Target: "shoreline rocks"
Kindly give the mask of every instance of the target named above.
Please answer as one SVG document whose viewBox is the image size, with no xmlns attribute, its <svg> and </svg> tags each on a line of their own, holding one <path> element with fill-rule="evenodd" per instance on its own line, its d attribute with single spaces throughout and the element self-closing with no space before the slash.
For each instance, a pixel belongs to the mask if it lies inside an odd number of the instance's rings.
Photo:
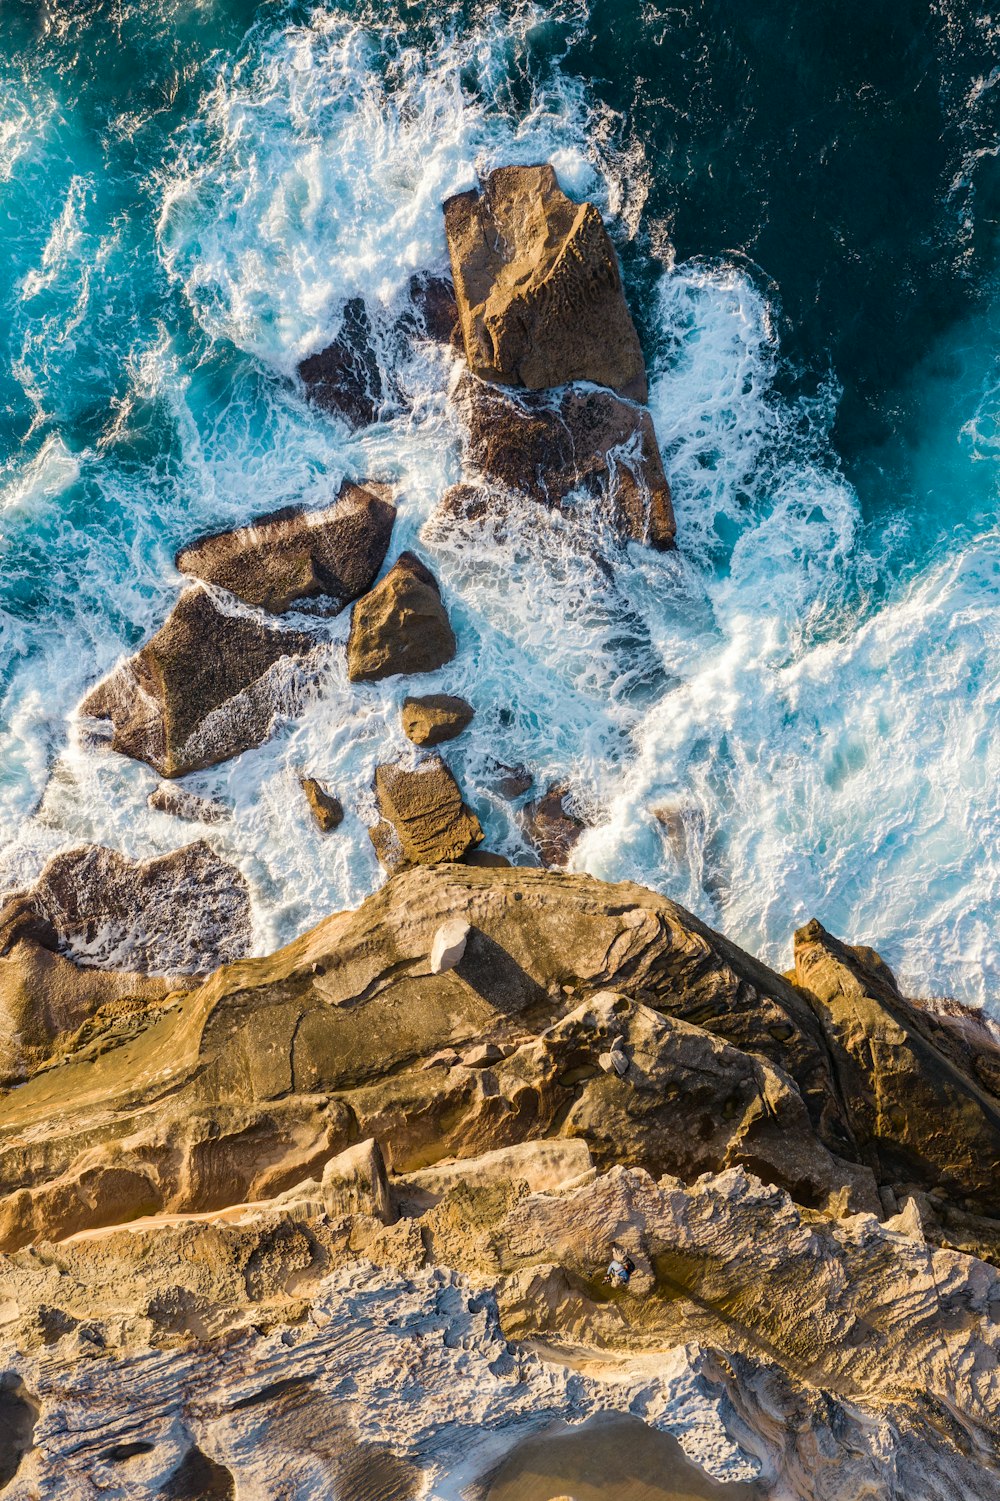
<svg viewBox="0 0 1000 1501">
<path fill-rule="evenodd" d="M 363 297 L 353 297 L 343 307 L 341 330 L 330 345 L 301 361 L 298 367 L 298 375 L 309 401 L 356 427 L 366 426 L 377 420 L 386 395 L 373 342 L 373 324 Z"/>
<path fill-rule="evenodd" d="M 466 700 L 452 695 L 437 694 L 421 697 L 406 697 L 401 710 L 402 727 L 407 738 L 420 747 L 432 747 L 455 738 L 463 732 L 473 720 L 475 711 Z"/>
<path fill-rule="evenodd" d="M 375 790 L 381 821 L 370 830 L 371 839 L 381 863 L 390 871 L 413 865 L 432 865 L 459 860 L 483 840 L 483 832 L 476 815 L 463 803 L 461 792 L 452 774 L 440 757 L 432 754 L 412 769 L 397 765 L 382 765 L 375 769 Z"/>
<path fill-rule="evenodd" d="M 313 638 L 300 631 L 271 628 L 247 615 L 222 611 L 206 589 L 199 585 L 184 590 L 165 624 L 138 653 L 121 664 L 82 700 L 80 714 L 112 724 L 111 749 L 148 763 L 162 776 L 171 779 L 222 762 L 266 740 L 289 692 L 289 670 L 316 647 Z"/>
<path fill-rule="evenodd" d="M 395 507 L 377 489 L 345 481 L 334 504 L 316 512 L 289 508 L 231 531 L 210 535 L 181 549 L 175 560 L 179 571 L 224 588 L 248 604 L 276 614 L 284 613 L 300 601 L 326 599 L 329 613 L 336 613 L 371 587 L 385 559 L 396 515 Z"/>
<path fill-rule="evenodd" d="M 342 823 L 344 816 L 344 808 L 339 799 L 332 794 L 315 778 L 304 776 L 299 778 L 302 789 L 315 821 L 323 833 L 331 832 Z"/>
<path fill-rule="evenodd" d="M 354 604 L 347 650 L 349 679 L 353 682 L 380 680 L 390 676 L 431 672 L 451 661 L 457 650 L 457 642 L 434 575 L 412 552 L 404 552 L 378 585 Z"/>
<path fill-rule="evenodd" d="M 458 194 L 444 203 L 445 226 L 465 351 L 470 370 L 484 379 L 535 390 L 584 379 L 644 403 L 649 392 L 640 344 L 624 298 L 617 258 L 598 210 L 591 204 L 576 204 L 560 190 L 552 165 L 499 167 L 482 180 L 481 189 Z"/>
</svg>

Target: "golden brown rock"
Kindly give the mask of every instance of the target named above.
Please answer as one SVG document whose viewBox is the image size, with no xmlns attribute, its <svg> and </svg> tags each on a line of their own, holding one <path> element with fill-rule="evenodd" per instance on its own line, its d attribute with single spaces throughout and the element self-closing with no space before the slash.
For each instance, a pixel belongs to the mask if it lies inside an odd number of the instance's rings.
<svg viewBox="0 0 1000 1501">
<path fill-rule="evenodd" d="M 305 657 L 316 643 L 301 631 L 271 629 L 246 615 L 222 611 L 203 587 L 185 589 L 166 623 L 135 656 L 123 662 L 84 699 L 81 714 L 112 722 L 112 749 L 146 762 L 168 779 L 221 762 L 265 741 L 288 690 L 288 680 L 293 659 Z"/>
<path fill-rule="evenodd" d="M 635 400 L 646 401 L 647 379 L 639 341 L 625 302 L 617 258 L 595 205 L 574 203 L 561 190 L 551 165 L 497 168 L 484 179 L 480 190 L 458 194 L 444 204 L 445 225 L 466 355 L 471 370 L 485 379 L 539 389 L 581 379 L 612 388 Z"/>
<path fill-rule="evenodd" d="M 398 765 L 383 765 L 376 768 L 375 789 L 382 822 L 370 831 L 373 844 L 383 865 L 391 871 L 407 865 L 429 865 L 459 860 L 483 839 L 483 833 L 477 818 L 463 803 L 461 793 L 450 770 L 438 756 L 430 756 L 411 769 Z"/>
<path fill-rule="evenodd" d="M 466 700 L 453 695 L 437 694 L 420 697 L 407 697 L 404 701 L 401 714 L 404 733 L 413 743 L 423 747 L 432 747 L 456 737 L 466 729 L 474 717 L 474 710 Z"/>
<path fill-rule="evenodd" d="M 322 832 L 330 832 L 340 825 L 344 817 L 344 809 L 339 799 L 330 793 L 317 779 L 310 777 L 301 777 L 300 783 L 315 820 Z"/>
<path fill-rule="evenodd" d="M 457 644 L 434 576 L 414 554 L 405 551 L 377 586 L 355 604 L 347 650 L 350 681 L 379 680 L 396 674 L 433 672 L 454 657 Z"/>
<path fill-rule="evenodd" d="M 371 587 L 385 558 L 396 514 L 394 506 L 379 492 L 345 481 L 334 504 L 318 511 L 289 508 L 232 531 L 208 536 L 180 550 L 175 565 L 183 572 L 223 587 L 247 603 L 278 614 L 286 611 L 298 601 L 323 597 L 334 614 Z"/>
</svg>

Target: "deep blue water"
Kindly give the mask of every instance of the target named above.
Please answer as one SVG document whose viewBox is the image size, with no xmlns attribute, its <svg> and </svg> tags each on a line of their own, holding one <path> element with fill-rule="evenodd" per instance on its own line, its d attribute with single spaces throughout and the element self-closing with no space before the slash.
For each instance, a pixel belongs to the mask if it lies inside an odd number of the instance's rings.
<svg viewBox="0 0 1000 1501">
<path fill-rule="evenodd" d="M 655 884 L 776 964 L 786 963 L 792 928 L 814 913 L 848 939 L 876 944 L 913 987 L 990 1000 L 1000 996 L 998 750 L 997 349 L 998 33 L 987 14 L 952 2 L 612 4 L 509 6 L 81 4 L 4 5 L 0 73 L 0 886 L 30 878 L 51 851 L 86 837 L 145 855 L 201 833 L 146 808 L 152 772 L 79 743 L 73 712 L 87 686 L 166 617 L 179 586 L 171 556 L 189 537 L 295 499 L 326 500 L 345 474 L 394 479 L 401 508 L 393 552 L 414 544 L 439 574 L 460 633 L 461 656 L 430 685 L 469 695 L 480 713 L 451 759 L 496 848 L 518 853 L 518 826 L 478 773 L 488 752 L 531 763 L 541 779 L 571 777 L 595 826 L 578 853 L 587 869 Z M 439 203 L 501 161 L 552 159 L 567 190 L 600 202 L 618 245 L 653 379 L 651 402 L 681 524 L 677 559 L 632 550 L 608 595 L 582 549 L 549 524 L 506 544 L 462 545 L 425 525 L 459 461 L 445 354 L 419 350 L 401 375 L 413 402 L 404 416 L 357 435 L 302 404 L 289 377 L 298 359 L 332 337 L 347 295 L 392 307 L 414 269 L 447 265 Z M 401 741 L 398 684 L 352 689 L 343 670 L 340 619 L 318 694 L 268 745 L 192 781 L 236 806 L 234 824 L 205 832 L 251 879 L 263 949 L 369 891 L 381 879 L 367 837 L 372 766 Z M 321 838 L 294 794 L 299 768 L 334 782 L 350 813 L 337 837 Z"/>
</svg>

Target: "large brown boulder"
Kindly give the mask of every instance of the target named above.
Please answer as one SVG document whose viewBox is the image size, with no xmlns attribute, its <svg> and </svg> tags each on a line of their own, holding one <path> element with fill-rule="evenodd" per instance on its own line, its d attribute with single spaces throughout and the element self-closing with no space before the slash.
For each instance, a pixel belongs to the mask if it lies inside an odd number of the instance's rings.
<svg viewBox="0 0 1000 1501">
<path fill-rule="evenodd" d="M 434 694 L 421 697 L 406 697 L 402 707 L 401 716 L 404 733 L 414 743 L 423 747 L 432 747 L 457 737 L 468 727 L 474 717 L 474 708 L 463 698 L 445 694 Z"/>
<path fill-rule="evenodd" d="M 912 1189 L 936 1191 L 981 1213 L 1000 1217 L 1000 1093 L 976 1063 L 979 1052 L 997 1061 L 997 1046 L 983 1033 L 976 1047 L 901 995 L 891 971 L 874 950 L 842 944 L 814 920 L 795 933 L 795 980 L 814 997 L 854 1136 L 880 1183 L 889 1184 L 900 1194 Z"/>
<path fill-rule="evenodd" d="M 512 490 L 551 506 L 561 506 L 571 491 L 579 489 L 596 501 L 604 520 L 623 537 L 664 549 L 674 546 L 676 527 L 671 498 L 649 411 L 608 391 L 574 386 L 557 392 L 521 393 L 494 386 L 465 374 L 457 385 L 454 398 L 466 428 L 466 459 L 471 468 L 492 485 Z"/>
<path fill-rule="evenodd" d="M 637 401 L 647 400 L 647 382 L 641 347 L 624 298 L 618 261 L 596 206 L 572 202 L 560 189 L 552 166 L 499 167 L 483 180 L 481 190 L 462 193 L 444 203 L 444 218 L 466 357 L 471 369 L 484 379 L 538 389 L 582 379 L 612 388 Z"/>
<path fill-rule="evenodd" d="M 395 764 L 376 767 L 375 788 L 382 821 L 369 831 L 381 863 L 390 871 L 410 865 L 430 865 L 459 860 L 483 840 L 483 832 L 476 816 L 464 804 L 460 790 L 450 770 L 438 756 L 430 756 L 412 769 Z"/>
<path fill-rule="evenodd" d="M 363 298 L 357 297 L 345 302 L 340 332 L 332 343 L 299 363 L 298 373 L 309 400 L 355 427 L 363 427 L 376 421 L 382 407 L 385 391 L 374 344 L 372 323 Z"/>
<path fill-rule="evenodd" d="M 414 554 L 405 551 L 378 585 L 355 604 L 347 650 L 350 681 L 379 680 L 395 674 L 432 672 L 452 659 L 458 646 L 434 576 Z"/>
<path fill-rule="evenodd" d="M 240 529 L 208 536 L 180 550 L 175 565 L 182 572 L 223 587 L 247 603 L 274 613 L 283 613 L 298 601 L 322 597 L 333 614 L 371 587 L 385 558 L 396 514 L 394 506 L 377 491 L 345 481 L 334 504 L 318 511 L 288 509 L 259 519 Z"/>
<path fill-rule="evenodd" d="M 247 955 L 252 943 L 252 916 L 249 889 L 240 871 L 221 857 L 203 840 L 173 852 L 140 862 L 104 846 L 87 845 L 61 852 L 50 860 L 25 898 L 40 919 L 51 926 L 59 945 L 70 947 L 81 963 L 106 969 L 124 969 L 163 974 L 203 973 Z"/>
<path fill-rule="evenodd" d="M 146 762 L 168 779 L 221 762 L 263 742 L 270 734 L 276 714 L 291 701 L 292 658 L 303 658 L 316 643 L 304 632 L 272 628 L 242 613 L 223 611 L 203 587 L 185 589 L 164 626 L 136 655 L 122 663 L 82 701 L 81 714 L 112 723 L 112 749 Z"/>
</svg>

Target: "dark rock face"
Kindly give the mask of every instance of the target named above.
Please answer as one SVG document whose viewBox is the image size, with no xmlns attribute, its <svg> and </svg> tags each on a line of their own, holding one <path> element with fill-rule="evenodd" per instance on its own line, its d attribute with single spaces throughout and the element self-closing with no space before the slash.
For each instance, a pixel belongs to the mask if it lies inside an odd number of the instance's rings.
<svg viewBox="0 0 1000 1501">
<path fill-rule="evenodd" d="M 148 803 L 150 807 L 186 821 L 216 824 L 229 821 L 233 811 L 225 805 L 199 796 L 185 789 L 162 782 L 149 796 Z"/>
<path fill-rule="evenodd" d="M 241 873 L 201 841 L 173 853 L 140 863 L 103 846 L 85 846 L 55 855 L 27 896 L 33 909 L 52 927 L 61 945 L 71 947 L 80 962 L 108 969 L 128 969 L 146 973 L 202 973 L 248 954 L 253 936 L 249 889 Z"/>
<path fill-rule="evenodd" d="M 223 612 L 202 587 L 185 590 L 164 626 L 136 655 L 119 666 L 87 696 L 80 708 L 82 714 L 112 722 L 112 748 L 149 764 L 169 779 L 221 762 L 266 740 L 282 700 L 272 670 L 284 658 L 304 657 L 316 644 L 306 633 L 269 628 L 246 616 Z"/>
<path fill-rule="evenodd" d="M 434 576 L 415 555 L 406 551 L 375 588 L 357 602 L 354 608 L 347 651 L 350 681 L 379 680 L 395 674 L 432 672 L 453 658 L 458 647 Z"/>
<path fill-rule="evenodd" d="M 460 790 L 451 772 L 439 757 L 432 755 L 412 770 L 395 764 L 376 768 L 375 789 L 382 821 L 369 832 L 381 863 L 390 871 L 412 865 L 430 865 L 459 860 L 483 840 L 483 832 L 477 818 L 463 803 Z"/>
<path fill-rule="evenodd" d="M 410 300 L 417 317 L 421 332 L 429 338 L 441 343 L 450 343 L 456 337 L 461 341 L 457 304 L 453 283 L 448 279 L 427 273 L 417 273 L 411 277 L 409 287 Z"/>
<path fill-rule="evenodd" d="M 431 747 L 455 738 L 472 722 L 475 711 L 467 701 L 459 697 L 445 694 L 436 694 L 417 698 L 409 697 L 405 699 L 402 708 L 402 723 L 404 732 L 413 743 L 425 747 Z"/>
<path fill-rule="evenodd" d="M 396 514 L 394 505 L 374 490 L 345 481 L 334 505 L 318 511 L 289 511 L 262 518 L 236 530 L 210 536 L 180 550 L 175 565 L 183 572 L 223 587 L 247 603 L 277 614 L 288 610 L 296 601 L 319 598 L 329 601 L 328 613 L 336 613 L 372 586 L 385 558 Z"/>
<path fill-rule="evenodd" d="M 454 395 L 467 429 L 466 459 L 488 482 L 523 494 L 556 507 L 577 487 L 596 498 L 608 524 L 624 537 L 662 549 L 673 547 L 676 527 L 670 494 L 649 411 L 608 391 L 574 387 L 551 393 L 516 393 L 464 375 Z"/>
<path fill-rule="evenodd" d="M 315 820 L 322 832 L 329 832 L 338 827 L 344 819 L 344 810 L 340 800 L 326 790 L 321 782 L 312 777 L 301 777 L 300 783 Z"/>
<path fill-rule="evenodd" d="M 552 166 L 500 167 L 485 178 L 480 192 L 470 191 L 451 198 L 444 205 L 445 223 L 466 356 L 471 370 L 485 379 L 537 390 L 581 379 L 609 387 L 635 400 L 646 401 L 647 385 L 641 347 L 623 295 L 618 261 L 596 206 L 572 202 L 560 189 Z"/>
<path fill-rule="evenodd" d="M 522 764 L 511 766 L 494 760 L 490 765 L 490 785 L 506 799 L 515 800 L 524 794 L 533 786 L 534 777 L 530 769 Z"/>
<path fill-rule="evenodd" d="M 523 812 L 524 829 L 545 866 L 564 866 L 587 825 L 567 808 L 566 803 L 570 790 L 567 785 L 554 785 L 549 787 L 542 797 L 526 806 Z"/>
<path fill-rule="evenodd" d="M 297 370 L 309 399 L 317 405 L 347 420 L 354 427 L 364 427 L 378 419 L 384 396 L 382 379 L 372 340 L 372 324 L 363 298 L 357 297 L 347 301 L 344 308 L 342 327 L 337 337 L 329 346 L 301 362 Z"/>
</svg>

